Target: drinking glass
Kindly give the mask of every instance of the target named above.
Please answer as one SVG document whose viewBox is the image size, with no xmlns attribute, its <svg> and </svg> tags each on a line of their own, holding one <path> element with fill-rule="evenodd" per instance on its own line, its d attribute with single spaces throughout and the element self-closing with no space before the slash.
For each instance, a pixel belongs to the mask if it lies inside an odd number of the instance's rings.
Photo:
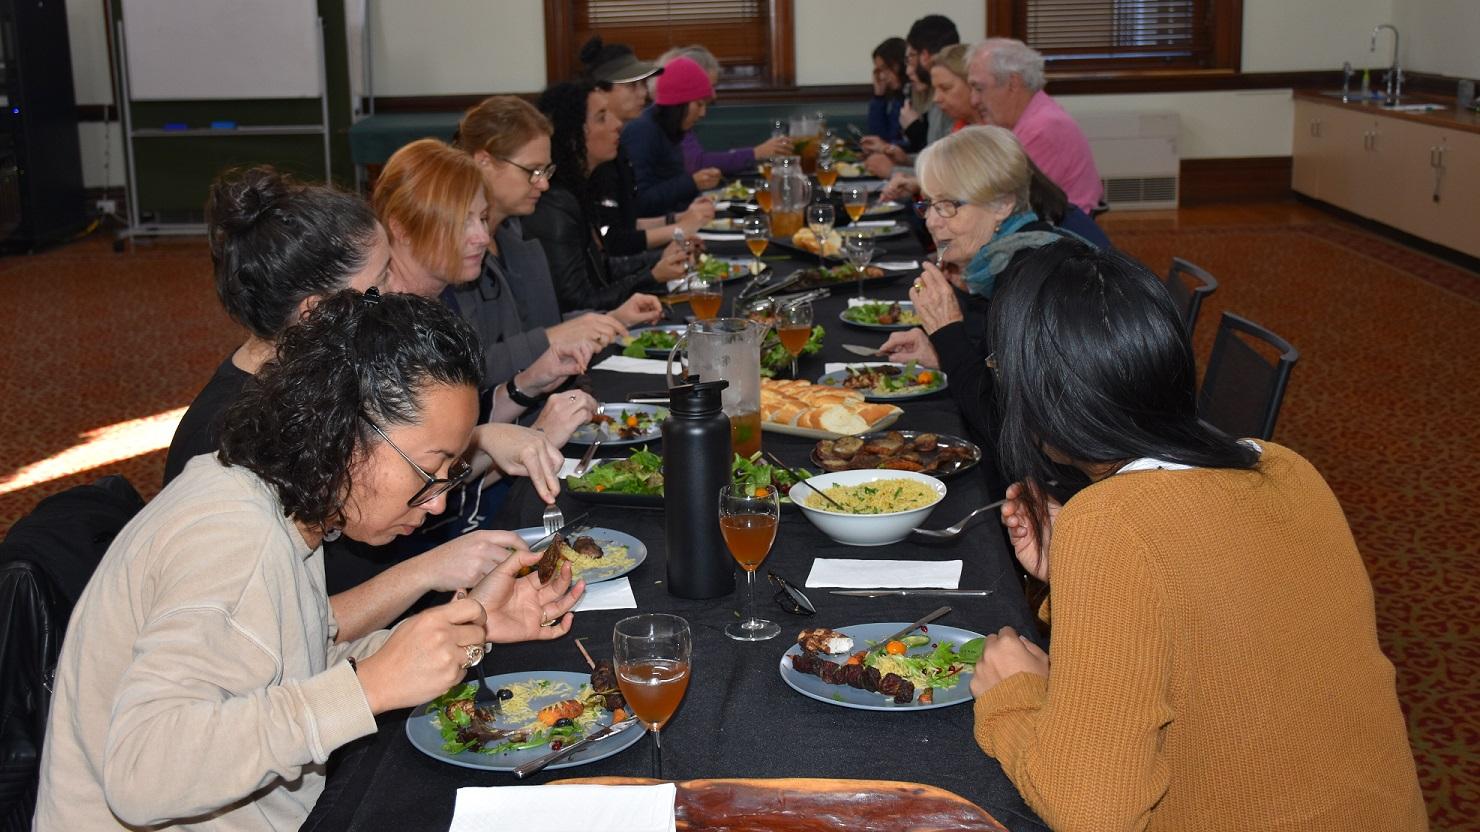
<svg viewBox="0 0 1480 832">
<path fill-rule="evenodd" d="M 824 153 L 819 155 L 816 171 L 816 177 L 825 194 L 830 197 L 838 176 L 838 172 L 832 157 L 830 153 Z"/>
<path fill-rule="evenodd" d="M 772 194 L 769 179 L 770 162 L 764 164 L 766 178 L 759 181 L 753 190 L 753 198 L 763 213 L 769 214 L 772 207 Z"/>
<path fill-rule="evenodd" d="M 877 251 L 868 235 L 858 232 L 845 234 L 842 246 L 842 253 L 849 265 L 857 271 L 858 279 L 858 297 L 864 297 L 864 271 L 870 264 Z"/>
<path fill-rule="evenodd" d="M 629 706 L 653 737 L 653 777 L 662 780 L 660 730 L 671 718 L 685 694 L 691 673 L 691 630 L 685 618 L 667 614 L 643 614 L 622 619 L 615 626 L 613 634 L 613 653 L 618 685 Z"/>
<path fill-rule="evenodd" d="M 779 500 L 777 489 L 771 486 L 756 486 L 738 481 L 721 487 L 719 498 L 719 522 L 723 537 L 731 554 L 746 574 L 747 592 L 743 619 L 725 627 L 725 634 L 732 639 L 743 641 L 763 641 L 779 636 L 780 628 L 776 623 L 757 618 L 755 614 L 755 571 L 767 556 L 774 542 L 779 522 Z"/>
<path fill-rule="evenodd" d="M 723 293 L 720 280 L 710 279 L 695 271 L 689 280 L 689 290 L 688 302 L 696 317 L 701 320 L 716 318 L 722 305 Z"/>
<path fill-rule="evenodd" d="M 761 257 L 768 246 L 770 234 L 770 223 L 765 215 L 750 215 L 743 218 L 741 224 L 747 245 L 753 256 L 752 274 L 759 274 L 762 269 Z"/>
<path fill-rule="evenodd" d="M 781 120 L 772 120 L 771 138 L 781 138 L 787 136 L 788 132 L 786 123 Z"/>
<path fill-rule="evenodd" d="M 835 210 L 831 203 L 825 202 L 820 202 L 808 205 L 805 219 L 817 240 L 819 260 L 819 268 L 825 268 L 825 243 L 835 223 Z"/>
<path fill-rule="evenodd" d="M 867 188 L 858 184 L 847 184 L 840 188 L 840 193 L 845 211 L 853 222 L 858 222 L 867 209 L 869 196 Z"/>
<path fill-rule="evenodd" d="M 776 328 L 777 336 L 784 347 L 792 357 L 792 377 L 796 378 L 798 374 L 797 358 L 810 338 L 813 318 L 813 309 L 810 301 L 785 305 L 777 310 Z"/>
</svg>

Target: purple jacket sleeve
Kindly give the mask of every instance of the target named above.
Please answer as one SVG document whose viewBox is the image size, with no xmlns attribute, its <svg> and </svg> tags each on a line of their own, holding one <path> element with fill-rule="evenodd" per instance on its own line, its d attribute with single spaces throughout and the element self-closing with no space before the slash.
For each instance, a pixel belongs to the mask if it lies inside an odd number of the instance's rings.
<svg viewBox="0 0 1480 832">
<path fill-rule="evenodd" d="M 686 172 L 693 173 L 708 166 L 718 168 L 724 175 L 732 175 L 748 169 L 754 165 L 755 160 L 753 148 L 736 148 L 725 151 L 705 151 L 693 131 L 687 131 L 680 142 Z"/>
</svg>

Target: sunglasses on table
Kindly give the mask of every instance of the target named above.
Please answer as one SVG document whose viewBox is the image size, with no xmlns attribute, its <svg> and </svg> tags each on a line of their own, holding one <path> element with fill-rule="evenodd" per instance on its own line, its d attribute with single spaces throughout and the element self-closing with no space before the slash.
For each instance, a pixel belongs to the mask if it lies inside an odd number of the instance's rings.
<svg viewBox="0 0 1480 832">
<path fill-rule="evenodd" d="M 816 608 L 807 596 L 789 582 L 772 571 L 767 570 L 768 580 L 779 588 L 774 597 L 775 602 L 785 611 L 793 615 L 809 616 L 816 613 Z"/>
<path fill-rule="evenodd" d="M 419 507 L 442 495 L 466 483 L 472 472 L 471 465 L 461 458 L 453 461 L 449 468 L 447 477 L 443 478 L 437 477 L 426 471 L 392 441 L 389 436 L 377 425 L 366 418 L 366 422 L 379 437 L 411 466 L 425 483 L 407 502 L 408 507 Z"/>
</svg>

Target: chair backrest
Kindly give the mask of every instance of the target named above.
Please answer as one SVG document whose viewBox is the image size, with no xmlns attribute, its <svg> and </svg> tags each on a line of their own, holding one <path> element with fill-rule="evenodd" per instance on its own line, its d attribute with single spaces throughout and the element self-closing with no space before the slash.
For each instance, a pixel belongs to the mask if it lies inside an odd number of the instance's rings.
<svg viewBox="0 0 1480 832">
<path fill-rule="evenodd" d="M 1266 328 L 1226 311 L 1221 318 L 1198 401 L 1199 418 L 1237 438 L 1271 438 L 1292 367 L 1301 354 L 1285 340 Z M 1277 359 L 1270 361 L 1245 339 L 1263 342 L 1279 352 Z"/>
<path fill-rule="evenodd" d="M 1218 281 L 1204 269 L 1181 258 L 1174 258 L 1168 274 L 1164 282 L 1182 316 L 1184 327 L 1190 338 L 1192 334 L 1204 299 L 1218 288 Z"/>
<path fill-rule="evenodd" d="M 143 506 L 143 500 L 125 478 L 114 476 L 49 497 L 13 526 L 0 546 L 0 830 L 29 829 L 36 798 L 36 782 L 57 661 L 72 608 L 114 537 Z"/>
</svg>

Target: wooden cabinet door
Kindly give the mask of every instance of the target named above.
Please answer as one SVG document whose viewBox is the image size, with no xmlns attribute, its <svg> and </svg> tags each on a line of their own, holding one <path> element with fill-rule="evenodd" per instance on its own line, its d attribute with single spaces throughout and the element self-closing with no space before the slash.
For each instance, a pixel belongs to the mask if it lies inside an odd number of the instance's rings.
<svg viewBox="0 0 1480 832">
<path fill-rule="evenodd" d="M 1292 156 L 1292 189 L 1298 192 L 1317 199 L 1326 199 L 1322 187 L 1325 168 L 1329 162 L 1329 140 L 1326 135 L 1325 118 L 1331 107 L 1296 99 Z"/>
<path fill-rule="evenodd" d="M 1438 182 L 1439 202 L 1434 204 L 1437 210 L 1432 238 L 1436 242 L 1480 258 L 1480 134 L 1458 131 L 1440 130 L 1438 145 L 1438 161 L 1442 175 Z"/>
<path fill-rule="evenodd" d="M 1373 217 L 1384 201 L 1379 193 L 1383 188 L 1383 178 L 1378 167 L 1380 163 L 1381 132 L 1376 119 L 1362 113 L 1332 107 L 1325 113 L 1322 128 L 1327 138 L 1321 184 L 1325 201 L 1366 217 Z"/>
</svg>

